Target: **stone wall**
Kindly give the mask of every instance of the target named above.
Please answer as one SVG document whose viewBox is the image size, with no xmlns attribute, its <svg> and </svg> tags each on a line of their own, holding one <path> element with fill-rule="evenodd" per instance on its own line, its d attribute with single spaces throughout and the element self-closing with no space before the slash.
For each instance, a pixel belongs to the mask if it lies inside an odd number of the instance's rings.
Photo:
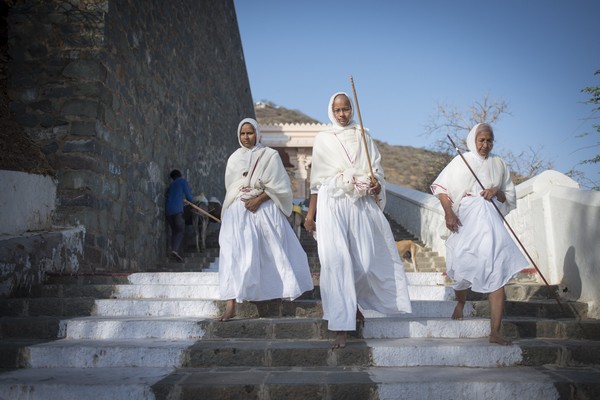
<svg viewBox="0 0 600 400">
<path fill-rule="evenodd" d="M 57 170 L 57 210 L 54 223 L 58 225 L 83 226 L 85 230 L 84 262 L 79 271 L 142 271 L 148 266 L 164 260 L 167 240 L 164 213 L 164 197 L 170 170 L 176 167 L 183 172 L 195 194 L 202 192 L 222 199 L 224 194 L 223 175 L 227 157 L 238 145 L 234 132 L 240 119 L 254 114 L 233 1 L 187 0 L 162 1 L 158 0 L 47 0 L 21 0 L 9 11 L 9 92 L 13 112 L 30 137 L 39 143 Z"/>
</svg>

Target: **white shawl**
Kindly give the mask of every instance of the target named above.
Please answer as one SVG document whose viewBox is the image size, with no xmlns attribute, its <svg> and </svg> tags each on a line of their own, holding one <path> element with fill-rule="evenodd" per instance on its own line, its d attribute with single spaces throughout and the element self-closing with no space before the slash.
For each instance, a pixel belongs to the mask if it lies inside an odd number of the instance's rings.
<svg viewBox="0 0 600 400">
<path fill-rule="evenodd" d="M 246 199 L 254 198 L 264 192 L 269 196 L 286 216 L 290 216 L 292 209 L 292 194 L 290 180 L 277 151 L 264 146 L 260 142 L 261 136 L 258 123 L 254 119 L 246 118 L 240 122 L 237 132 L 237 136 L 241 147 L 234 152 L 229 158 L 226 166 L 225 179 L 226 195 L 223 203 L 222 214 L 236 200 L 241 198 Z M 257 138 L 256 145 L 249 150 L 241 144 L 239 132 L 242 126 L 247 123 L 253 124 Z"/>
<path fill-rule="evenodd" d="M 332 108 L 334 98 L 341 94 L 346 95 L 352 104 L 350 98 L 346 93 L 338 92 L 331 97 L 328 110 L 328 115 L 333 125 L 326 130 L 319 133 L 315 138 L 313 148 L 311 174 L 310 180 L 311 184 L 311 193 L 317 193 L 321 185 L 326 184 L 332 197 L 347 196 L 354 199 L 367 195 L 370 182 L 370 173 L 367 155 L 365 151 L 360 126 L 352 119 L 347 126 L 342 126 L 336 121 Z M 385 207 L 385 188 L 384 173 L 381 163 L 381 155 L 376 145 L 369 134 L 365 131 L 368 152 L 375 177 L 383 188 L 379 194 L 381 210 Z M 351 119 L 354 112 L 352 109 Z"/>
<path fill-rule="evenodd" d="M 463 155 L 485 188 L 497 187 L 506 195 L 506 201 L 501 203 L 495 199 L 494 200 L 500 211 L 505 215 L 516 207 L 516 192 L 510 176 L 510 172 L 504 161 L 499 157 L 490 154 L 486 159 L 477 153 L 475 142 L 475 136 L 478 124 L 469 131 L 467 142 L 468 151 Z M 465 195 L 478 196 L 482 190 L 460 156 L 456 156 L 442 171 L 431 186 L 432 193 L 437 196 L 442 193 L 447 194 L 452 203 L 452 209 L 457 215 L 460 202 Z"/>
</svg>

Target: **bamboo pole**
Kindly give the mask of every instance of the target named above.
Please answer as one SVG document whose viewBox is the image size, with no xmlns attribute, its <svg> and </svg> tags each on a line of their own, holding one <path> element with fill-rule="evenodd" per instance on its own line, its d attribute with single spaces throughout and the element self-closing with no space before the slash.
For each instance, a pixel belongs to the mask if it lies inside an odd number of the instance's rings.
<svg viewBox="0 0 600 400">
<path fill-rule="evenodd" d="M 361 135 L 368 163 L 370 174 L 371 184 L 377 181 L 374 174 L 371 161 L 367 143 L 361 114 L 354 82 L 352 75 L 350 75 L 350 79 L 353 93 L 358 117 L 361 130 Z M 380 203 L 379 195 L 375 192 L 375 198 L 377 206 L 379 207 Z"/>
<path fill-rule="evenodd" d="M 221 223 L 221 220 L 211 215 L 211 214 L 197 206 L 194 203 L 190 202 L 186 199 L 184 199 L 184 203 L 192 207 L 193 208 L 197 211 L 207 216 L 215 221 L 219 223 Z"/>
</svg>

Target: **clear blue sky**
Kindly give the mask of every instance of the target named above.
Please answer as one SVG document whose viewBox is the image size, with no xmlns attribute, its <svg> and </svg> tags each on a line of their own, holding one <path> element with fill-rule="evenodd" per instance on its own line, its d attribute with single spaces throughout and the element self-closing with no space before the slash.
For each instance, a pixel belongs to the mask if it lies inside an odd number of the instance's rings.
<svg viewBox="0 0 600 400">
<path fill-rule="evenodd" d="M 600 153 L 600 147 L 584 149 L 600 142 L 597 132 L 583 139 L 577 136 L 593 131 L 591 117 L 600 118 L 600 112 L 592 113 L 592 106 L 582 103 L 590 97 L 580 91 L 587 86 L 600 86 L 600 77 L 593 74 L 600 69 L 600 0 L 504 0 L 500 1 L 432 0 L 412 1 L 234 0 L 252 93 L 254 101 L 268 100 L 285 107 L 298 110 L 322 122 L 328 122 L 326 110 L 329 97 L 336 91 L 351 91 L 349 76 L 353 75 L 358 94 L 363 121 L 375 138 L 391 144 L 430 148 L 436 138 L 423 135 L 425 126 L 440 102 L 463 110 L 486 95 L 509 102 L 511 115 L 506 115 L 495 126 L 497 151 L 509 150 L 517 154 L 530 148 L 539 150 L 543 158 L 553 163 L 556 170 L 565 172 L 576 166 L 596 181 L 600 181 L 600 165 L 577 166 L 578 162 Z"/>
</svg>

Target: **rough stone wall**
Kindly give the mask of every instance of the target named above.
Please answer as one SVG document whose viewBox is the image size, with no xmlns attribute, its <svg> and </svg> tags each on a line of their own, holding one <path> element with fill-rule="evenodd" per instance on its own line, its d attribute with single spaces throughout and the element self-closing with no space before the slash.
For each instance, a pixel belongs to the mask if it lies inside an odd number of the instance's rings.
<svg viewBox="0 0 600 400">
<path fill-rule="evenodd" d="M 222 199 L 224 194 L 223 177 L 227 157 L 238 146 L 235 130 L 240 119 L 255 114 L 232 0 L 175 0 L 167 2 L 160 0 L 21 0 L 11 10 L 9 16 L 9 93 L 16 118 L 49 157 L 58 172 L 56 225 L 82 225 L 86 230 L 82 271 L 143 271 L 145 267 L 164 260 L 167 240 L 164 213 L 164 197 L 171 169 L 179 168 L 188 180 L 195 195 L 202 192 Z"/>
</svg>

